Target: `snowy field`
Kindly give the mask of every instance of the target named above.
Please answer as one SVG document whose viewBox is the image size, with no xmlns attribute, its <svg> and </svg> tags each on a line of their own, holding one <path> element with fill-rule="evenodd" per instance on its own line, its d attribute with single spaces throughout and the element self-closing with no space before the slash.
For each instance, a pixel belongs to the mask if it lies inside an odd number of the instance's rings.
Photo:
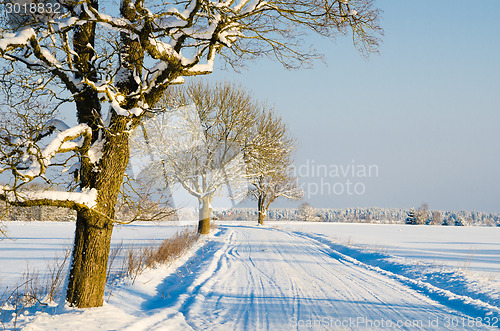
<svg viewBox="0 0 500 331">
<path fill-rule="evenodd" d="M 499 276 L 500 272 L 499 228 L 459 227 L 439 227 L 392 225 L 278 222 L 259 227 L 249 223 L 222 223 L 217 232 L 201 240 L 184 256 L 169 266 L 146 271 L 133 283 L 125 278 L 108 290 L 109 300 L 103 307 L 83 310 L 64 307 L 52 308 L 40 307 L 21 317 L 17 323 L 27 330 L 171 330 L 364 330 L 475 330 L 499 328 L 500 304 Z M 8 233 L 14 240 L 0 240 L 1 279 L 13 282 L 16 274 L 23 271 L 27 263 L 42 267 L 44 260 L 61 254 L 70 244 L 74 223 L 22 223 L 8 223 Z M 184 225 L 136 224 L 117 228 L 112 244 L 159 241 L 178 232 Z"/>
<path fill-rule="evenodd" d="M 375 251 L 384 252 L 397 257 L 424 262 L 452 269 L 459 269 L 472 275 L 481 276 L 497 284 L 500 290 L 500 227 L 413 226 L 405 225 L 363 224 L 329 223 L 275 222 L 267 225 L 276 226 L 294 231 L 315 233 L 332 239 L 341 244 Z"/>
<path fill-rule="evenodd" d="M 19 281 L 21 276 L 27 269 L 38 271 L 43 276 L 48 263 L 52 263 L 55 259 L 60 259 L 65 255 L 65 251 L 72 248 L 75 227 L 75 223 L 71 222 L 6 222 L 8 239 L 0 239 L 0 294 L 6 286 L 11 287 Z M 186 227 L 194 224 L 183 225 L 170 223 L 157 224 L 153 223 L 139 222 L 125 226 L 117 225 L 114 229 L 112 239 L 112 247 L 122 244 L 125 246 L 130 245 L 138 246 L 159 243 L 165 239 L 174 235 Z"/>
</svg>

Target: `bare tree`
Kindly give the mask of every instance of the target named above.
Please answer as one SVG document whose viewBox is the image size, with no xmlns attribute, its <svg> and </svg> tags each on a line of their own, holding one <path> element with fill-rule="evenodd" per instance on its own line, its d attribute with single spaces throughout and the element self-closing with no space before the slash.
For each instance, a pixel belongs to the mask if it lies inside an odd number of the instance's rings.
<svg viewBox="0 0 500 331">
<path fill-rule="evenodd" d="M 68 102 L 75 106 L 78 125 L 71 127 L 52 119 L 40 126 L 19 119 L 29 130 L 11 125 L 1 132 L 0 171 L 11 178 L 0 189 L 0 198 L 20 206 L 48 205 L 72 208 L 77 212 L 76 232 L 66 300 L 78 307 L 102 306 L 110 240 L 114 222 L 116 204 L 129 158 L 129 134 L 152 109 L 169 86 L 183 82 L 183 77 L 211 73 L 218 53 L 230 66 L 236 67 L 250 58 L 265 55 L 277 58 L 286 67 L 298 67 L 319 56 L 304 42 L 306 32 L 317 33 L 331 38 L 350 33 L 357 48 L 364 53 L 375 51 L 380 33 L 377 11 L 370 0 L 322 0 L 318 1 L 240 0 L 223 2 L 207 0 L 120 0 L 119 5 L 101 0 L 54 0 L 41 2 L 29 12 L 12 12 L 14 0 L 5 0 L 0 5 L 0 82 L 4 92 L 3 112 L 16 112 L 28 103 L 48 105 L 48 115 Z M 49 178 L 52 168 L 73 164 L 73 184 L 63 191 L 55 189 L 39 192 L 20 190 L 26 183 L 37 180 L 52 182 Z"/>
<path fill-rule="evenodd" d="M 242 88 L 227 83 L 211 86 L 200 81 L 169 93 L 160 102 L 160 107 L 176 109 L 157 116 L 146 122 L 143 130 L 137 130 L 133 155 L 149 158 L 147 154 L 154 154 L 150 169 L 156 170 L 155 178 L 166 174 L 169 184 L 180 183 L 185 190 L 198 199 L 200 207 L 200 233 L 208 233 L 210 216 L 212 211 L 211 204 L 213 197 L 224 186 L 228 187 L 233 199 L 246 195 L 247 179 L 252 186 L 250 192 L 258 201 L 259 221 L 261 225 L 270 205 L 279 197 L 295 199 L 302 197 L 301 191 L 297 189 L 295 180 L 288 171 L 292 163 L 292 153 L 296 143 L 288 134 L 286 125 L 265 105 L 253 101 L 251 95 Z M 141 139 L 145 132 L 147 139 Z"/>
<path fill-rule="evenodd" d="M 440 225 L 442 222 L 442 216 L 441 212 L 437 211 L 432 211 L 432 220 L 431 224 L 434 225 Z"/>
<path fill-rule="evenodd" d="M 212 199 L 225 186 L 229 187 L 233 198 L 246 194 L 247 186 L 243 148 L 245 134 L 256 123 L 256 113 L 259 106 L 244 89 L 228 83 L 220 83 L 213 85 L 199 81 L 169 92 L 160 102 L 159 106 L 173 109 L 147 121 L 144 126 L 147 139 L 141 139 L 144 132 L 138 129 L 134 137 L 133 155 L 147 157 L 149 153 L 154 155 L 150 169 L 157 169 L 156 177 L 165 174 L 170 184 L 178 183 L 189 193 L 199 200 L 199 233 L 208 235 L 210 228 L 210 221 L 212 210 Z"/>
<path fill-rule="evenodd" d="M 429 216 L 428 204 L 427 203 L 423 203 L 418 209 L 416 212 L 416 224 L 420 224 L 418 225 L 425 224 Z"/>
<path fill-rule="evenodd" d="M 297 186 L 297 179 L 291 174 L 290 170 L 293 160 L 293 154 L 296 143 L 294 139 L 289 135 L 287 126 L 283 123 L 282 119 L 274 114 L 271 109 L 267 109 L 260 114 L 256 126 L 247 131 L 247 140 L 245 144 L 245 156 L 247 164 L 247 172 L 249 180 L 252 185 L 249 193 L 257 200 L 258 210 L 258 223 L 262 225 L 270 205 L 279 197 L 297 200 L 303 197 L 303 193 Z"/>
</svg>

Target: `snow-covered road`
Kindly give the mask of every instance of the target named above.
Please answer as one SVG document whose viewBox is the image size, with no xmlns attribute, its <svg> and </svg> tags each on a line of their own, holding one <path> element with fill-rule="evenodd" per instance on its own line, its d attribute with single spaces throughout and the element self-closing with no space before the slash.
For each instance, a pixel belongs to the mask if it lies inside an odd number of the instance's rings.
<svg viewBox="0 0 500 331">
<path fill-rule="evenodd" d="M 55 314 L 39 314 L 26 330 L 66 330 L 70 329 L 103 330 L 321 330 L 472 330 L 488 329 L 472 318 L 477 316 L 477 309 L 474 316 L 465 315 L 466 309 L 455 310 L 443 300 L 434 301 L 431 297 L 434 292 L 427 287 L 407 281 L 401 276 L 367 264 L 339 252 L 335 247 L 311 234 L 287 231 L 278 228 L 226 224 L 220 227 L 217 233 L 207 238 L 188 254 L 169 267 L 150 270 L 139 276 L 134 284 L 123 284 L 115 287 L 108 304 L 100 308 L 84 310 L 71 309 Z M 494 322 L 498 316 L 499 308 L 491 306 L 490 322 Z M 462 303 L 467 299 L 454 297 L 455 301 Z M 482 304 L 478 308 L 488 310 L 488 304 Z"/>
<path fill-rule="evenodd" d="M 467 317 L 433 301 L 393 279 L 345 259 L 341 255 L 314 239 L 272 228 L 244 226 L 224 226 L 219 234 L 203 248 L 203 253 L 197 255 L 156 287 L 157 296 L 143 301 L 142 308 L 148 314 L 127 326 L 129 330 L 175 329 L 214 330 L 270 330 L 317 329 L 427 329 L 436 327 L 440 329 L 457 329 L 456 323 L 468 322 Z"/>
</svg>

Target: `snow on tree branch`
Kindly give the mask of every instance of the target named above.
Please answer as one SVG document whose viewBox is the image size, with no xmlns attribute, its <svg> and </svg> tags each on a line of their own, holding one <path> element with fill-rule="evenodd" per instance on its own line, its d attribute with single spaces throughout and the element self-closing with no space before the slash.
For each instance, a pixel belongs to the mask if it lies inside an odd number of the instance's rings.
<svg viewBox="0 0 500 331">
<path fill-rule="evenodd" d="M 337 33 L 344 34 L 349 27 L 357 44 L 362 50 L 373 51 L 377 44 L 377 35 L 381 31 L 377 24 L 378 11 L 372 8 L 371 0 L 343 1 L 334 0 L 310 1 L 257 0 L 223 1 L 192 0 L 188 2 L 178 1 L 149 8 L 141 1 L 122 0 L 118 17 L 108 14 L 98 9 L 97 0 L 76 1 L 66 0 L 61 2 L 66 9 L 60 16 L 34 23 L 28 20 L 22 25 L 0 27 L 0 56 L 9 61 L 19 61 L 38 74 L 56 76 L 76 98 L 86 87 L 107 92 L 100 95 L 102 102 L 109 102 L 116 113 L 121 116 L 141 116 L 145 107 L 137 106 L 138 102 L 148 105 L 154 104 L 158 92 L 179 81 L 181 76 L 204 75 L 213 71 L 217 53 L 233 64 L 244 58 L 269 54 L 273 54 L 289 68 L 315 57 L 314 53 L 301 52 L 299 46 L 302 33 L 294 33 L 300 26 L 326 36 L 333 36 Z M 141 54 L 140 65 L 132 71 L 130 53 L 122 53 L 124 45 L 116 44 L 102 45 L 105 54 L 98 54 L 93 44 L 81 45 L 68 42 L 68 37 L 79 30 L 96 29 L 97 25 L 101 27 L 102 37 L 112 42 L 113 36 L 127 36 L 120 42 L 132 41 L 136 50 L 159 62 L 149 66 Z M 91 53 L 88 64 L 75 65 L 81 58 L 82 51 Z M 136 87 L 131 85 L 124 91 L 123 78 L 134 80 Z"/>
<path fill-rule="evenodd" d="M 96 189 L 83 188 L 81 192 L 68 192 L 51 190 L 43 191 L 15 191 L 9 186 L 0 186 L 0 199 L 8 202 L 13 205 L 25 207 L 41 205 L 48 205 L 61 207 L 74 208 L 81 207 L 92 208 L 96 206 L 98 193 Z"/>
<path fill-rule="evenodd" d="M 56 154 L 79 150 L 88 149 L 92 135 L 90 127 L 85 124 L 81 124 L 79 125 L 65 130 L 65 131 L 58 133 L 56 137 L 39 153 L 30 156 L 31 162 L 31 166 L 25 171 L 18 171 L 18 173 L 24 181 L 28 181 L 32 180 L 36 177 L 41 176 L 46 170 L 50 164 L 52 159 Z M 77 141 L 72 141 L 80 137 L 84 138 Z"/>
<path fill-rule="evenodd" d="M 83 188 L 75 192 L 67 192 L 56 190 L 39 190 L 25 189 L 23 185 L 32 181 L 37 178 L 44 178 L 52 162 L 56 155 L 71 152 L 74 156 L 78 153 L 85 155 L 89 147 L 92 135 L 91 129 L 84 123 L 70 128 L 63 122 L 59 120 L 50 120 L 40 129 L 34 133 L 33 140 L 20 134 L 14 134 L 4 130 L 0 136 L 3 146 L 0 150 L 0 163 L 2 167 L 0 173 L 10 169 L 15 180 L 13 185 L 0 185 L 0 199 L 4 200 L 13 205 L 23 206 L 48 205 L 73 208 L 83 207 L 90 208 L 96 206 L 97 190 L 89 188 Z M 45 147 L 41 147 L 39 141 L 53 133 L 55 131 L 59 131 Z"/>
<path fill-rule="evenodd" d="M 31 28 L 26 28 L 16 33 L 5 33 L 0 41 L 0 54 L 3 55 L 7 52 L 17 47 L 21 47 L 27 45 L 30 39 L 36 36 L 34 29 L 30 27 Z"/>
<path fill-rule="evenodd" d="M 1 199 L 20 205 L 35 205 L 45 203 L 53 205 L 68 205 L 67 201 L 88 206 L 93 205 L 95 192 L 85 188 L 80 192 L 47 191 L 33 192 L 21 189 L 24 183 L 28 183 L 39 177 L 47 180 L 45 176 L 56 155 L 70 152 L 73 156 L 77 154 L 85 155 L 89 149 L 92 133 L 90 127 L 83 123 L 69 129 L 64 122 L 58 120 L 51 120 L 42 128 L 34 132 L 32 138 L 24 136 L 22 132 L 17 134 L 4 130 L 0 136 L 2 142 L 0 152 L 0 173 L 10 170 L 15 183 L 11 185 L 2 185 L 0 192 Z M 59 131 L 46 146 L 42 147 L 40 141 L 55 131 Z"/>
</svg>

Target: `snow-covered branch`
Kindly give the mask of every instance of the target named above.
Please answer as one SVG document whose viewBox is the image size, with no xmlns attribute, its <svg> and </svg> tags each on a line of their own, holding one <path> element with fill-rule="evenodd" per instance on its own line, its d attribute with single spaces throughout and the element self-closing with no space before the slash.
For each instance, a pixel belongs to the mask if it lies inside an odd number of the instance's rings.
<svg viewBox="0 0 500 331">
<path fill-rule="evenodd" d="M 33 28 L 29 27 L 15 33 L 5 33 L 0 40 L 0 55 L 4 56 L 6 52 L 12 50 L 16 48 L 22 47 L 27 45 L 31 39 L 35 37 L 35 32 Z"/>
<path fill-rule="evenodd" d="M 74 152 L 88 150 L 92 136 L 92 132 L 89 126 L 85 124 L 81 124 L 79 125 L 65 130 L 57 134 L 57 136 L 40 152 L 42 153 L 31 154 L 29 158 L 31 159 L 31 165 L 26 171 L 18 171 L 17 174 L 21 177 L 23 181 L 27 182 L 32 180 L 36 177 L 43 175 L 50 164 L 53 157 L 57 154 L 73 151 Z M 78 138 L 83 138 L 78 141 L 72 141 Z"/>
<path fill-rule="evenodd" d="M 5 186 L 0 186 L 0 199 L 17 206 L 27 207 L 41 205 L 47 205 L 61 207 L 65 207 L 74 209 L 79 208 L 93 208 L 97 202 L 97 190 L 85 188 L 80 192 L 69 192 L 49 190 L 43 191 L 15 191 L 12 187 L 3 185 Z"/>
<path fill-rule="evenodd" d="M 55 17 L 48 21 L 46 30 L 27 24 L 21 30 L 0 28 L 0 56 L 11 61 L 17 61 L 40 74 L 49 74 L 58 78 L 76 98 L 87 87 L 99 92 L 103 102 L 109 102 L 118 116 L 140 116 L 148 106 L 156 102 L 159 94 L 170 85 L 182 82 L 182 76 L 204 75 L 213 72 L 217 54 L 221 54 L 233 65 L 245 58 L 273 53 L 288 67 L 293 67 L 293 58 L 300 65 L 316 55 L 300 51 L 300 34 L 293 34 L 293 30 L 301 26 L 327 36 L 334 35 L 336 31 L 344 34 L 346 26 L 352 26 L 353 32 L 367 49 L 376 45 L 377 40 L 369 34 L 370 31 L 379 32 L 376 25 L 377 11 L 372 9 L 368 0 L 363 0 L 355 3 L 335 0 L 323 0 L 318 3 L 302 0 L 293 2 L 254 0 L 204 1 L 196 0 L 173 2 L 170 7 L 162 6 L 147 8 L 144 2 L 125 0 L 118 16 L 107 15 L 94 4 L 98 0 L 77 2 L 59 17 Z M 108 49 L 102 54 L 98 54 L 93 43 L 68 42 L 68 32 L 93 31 L 96 25 L 100 26 L 103 32 L 110 34 Z M 117 59 L 122 56 L 122 50 L 126 45 L 111 46 L 113 33 L 117 38 L 120 33 L 135 43 L 136 51 L 145 53 L 133 61 L 140 61 L 135 64 L 128 60 L 116 68 Z M 138 86 L 124 89 L 124 79 L 133 82 Z M 145 55 L 158 61 L 151 66 L 146 65 Z M 16 49 L 28 49 L 21 56 Z M 89 58 L 81 57 L 88 52 Z M 143 102 L 142 106 L 136 105 L 139 101 Z M 130 66 L 126 71 L 123 66 Z"/>
</svg>

